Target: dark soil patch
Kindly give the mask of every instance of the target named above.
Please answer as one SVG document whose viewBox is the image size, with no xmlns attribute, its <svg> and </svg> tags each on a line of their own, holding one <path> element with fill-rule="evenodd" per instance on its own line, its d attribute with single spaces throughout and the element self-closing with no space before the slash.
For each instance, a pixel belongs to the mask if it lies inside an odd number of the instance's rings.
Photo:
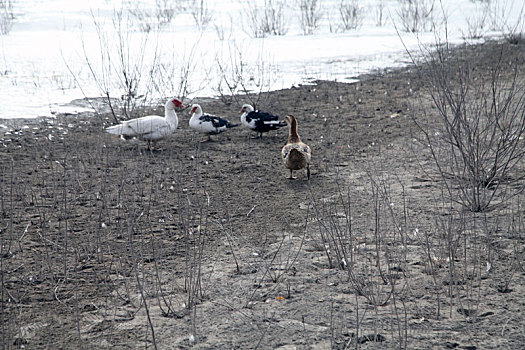
<svg viewBox="0 0 525 350">
<path fill-rule="evenodd" d="M 421 108 L 427 108 L 430 118 L 433 114 L 421 75 L 409 68 L 364 76 L 358 84 L 323 82 L 266 94 L 262 108 L 283 116 L 289 112 L 298 118 L 301 138 L 313 149 L 312 181 L 299 171 L 297 180 L 289 181 L 279 155 L 287 135 L 284 129 L 254 141 L 246 129 L 236 128 L 207 143 L 200 143 L 202 136 L 188 129 L 189 115 L 179 113 L 180 127 L 172 137 L 159 143 L 163 151 L 147 152 L 144 142 L 120 140 L 102 131 L 113 120 L 108 116 L 60 116 L 56 120 L 24 123 L 10 129 L 1 129 L 0 216 L 2 291 L 2 344 L 7 348 L 152 348 L 172 349 L 187 348 L 367 348 L 398 348 L 519 349 L 525 345 L 524 288 L 524 214 L 518 197 L 500 210 L 479 214 L 448 208 L 440 178 L 411 118 Z M 487 65 L 502 46 L 510 57 L 523 57 L 524 47 L 489 42 L 471 49 L 457 49 L 458 57 L 471 57 Z M 203 110 L 237 120 L 240 106 L 205 100 Z"/>
</svg>

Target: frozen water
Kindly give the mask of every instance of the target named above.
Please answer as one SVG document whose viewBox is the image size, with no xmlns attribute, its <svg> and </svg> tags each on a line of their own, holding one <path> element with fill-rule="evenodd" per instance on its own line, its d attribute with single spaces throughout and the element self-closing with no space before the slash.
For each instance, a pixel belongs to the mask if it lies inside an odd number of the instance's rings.
<svg viewBox="0 0 525 350">
<path fill-rule="evenodd" d="M 11 32 L 0 37 L 0 118 L 27 118 L 85 111 L 91 108 L 69 103 L 76 98 L 103 96 L 107 91 L 111 97 L 119 98 L 126 93 L 123 71 L 127 71 L 134 93 L 148 101 L 174 95 L 186 97 L 211 97 L 230 92 L 225 85 L 243 82 L 252 92 L 286 88 L 320 79 L 352 82 L 359 74 L 389 67 L 401 66 L 410 62 L 402 42 L 411 50 L 417 50 L 418 42 L 428 44 L 435 42 L 435 35 L 427 30 L 416 35 L 402 32 L 399 36 L 395 27 L 401 27 L 399 15 L 401 1 L 373 0 L 355 2 L 362 8 L 361 16 L 362 24 L 357 30 L 339 31 L 339 0 L 320 1 L 323 17 L 314 35 L 304 35 L 300 25 L 300 11 L 294 2 L 273 0 L 284 5 L 286 35 L 251 38 L 248 22 L 249 6 L 262 6 L 265 0 L 247 1 L 204 0 L 213 19 L 203 28 L 198 27 L 191 13 L 197 11 L 200 1 L 180 1 L 40 0 L 13 0 L 15 19 Z M 440 23 L 446 14 L 449 42 L 458 43 L 468 34 L 468 24 L 482 19 L 484 2 L 467 0 L 443 0 L 443 9 L 435 11 L 434 23 Z M 156 3 L 187 4 L 185 8 L 176 9 L 173 21 L 157 30 L 143 31 L 144 26 L 155 28 L 154 17 L 125 19 L 130 10 L 139 9 L 143 15 L 154 12 Z M 515 23 L 520 13 L 521 1 L 492 0 L 493 11 L 508 19 L 506 23 Z M 383 26 L 377 26 L 378 3 L 384 3 Z M 498 35 L 497 31 L 489 32 L 489 18 L 485 23 L 484 35 Z M 121 10 L 124 15 L 120 21 L 117 15 Z"/>
</svg>

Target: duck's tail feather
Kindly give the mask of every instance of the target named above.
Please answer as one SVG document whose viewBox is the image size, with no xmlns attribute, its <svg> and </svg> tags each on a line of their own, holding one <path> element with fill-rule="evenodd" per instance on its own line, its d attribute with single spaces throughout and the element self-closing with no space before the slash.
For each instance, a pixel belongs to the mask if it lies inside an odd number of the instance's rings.
<svg viewBox="0 0 525 350">
<path fill-rule="evenodd" d="M 123 128 L 122 124 L 118 124 L 120 125 L 116 125 L 108 127 L 105 129 L 108 133 L 116 135 L 122 135 L 123 133 Z"/>
</svg>

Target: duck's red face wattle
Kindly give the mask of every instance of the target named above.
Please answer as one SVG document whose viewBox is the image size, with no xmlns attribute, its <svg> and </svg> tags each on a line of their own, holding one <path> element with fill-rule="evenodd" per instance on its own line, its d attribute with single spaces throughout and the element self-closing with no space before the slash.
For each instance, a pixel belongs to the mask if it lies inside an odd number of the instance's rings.
<svg viewBox="0 0 525 350">
<path fill-rule="evenodd" d="M 176 107 L 185 108 L 186 108 L 181 101 L 175 98 L 175 99 L 172 100 L 172 102 Z"/>
<path fill-rule="evenodd" d="M 194 112 L 198 109 L 197 108 L 196 106 L 192 108 L 191 112 L 194 113 L 196 113 Z"/>
</svg>

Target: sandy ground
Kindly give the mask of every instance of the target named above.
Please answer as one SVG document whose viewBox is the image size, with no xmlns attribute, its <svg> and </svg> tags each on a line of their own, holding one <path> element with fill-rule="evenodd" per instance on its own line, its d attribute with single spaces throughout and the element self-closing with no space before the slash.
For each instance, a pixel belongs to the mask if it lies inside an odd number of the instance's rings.
<svg viewBox="0 0 525 350">
<path fill-rule="evenodd" d="M 62 116 L 37 122 L 9 121 L 10 129 L 0 129 L 1 253 L 2 291 L 1 315 L 3 348 L 110 348 L 293 349 L 396 349 L 520 349 L 525 347 L 525 249 L 523 193 L 506 202 L 504 206 L 482 213 L 472 213 L 459 206 L 451 206 L 428 148 L 413 120 L 426 110 L 425 122 L 432 127 L 440 128 L 422 79 L 414 68 L 368 74 L 357 84 L 326 82 L 236 99 L 230 105 L 218 100 L 199 100 L 204 110 L 237 122 L 241 103 L 257 101 L 260 108 L 279 115 L 294 114 L 299 122 L 299 135 L 313 149 L 312 176 L 308 183 L 304 171 L 297 171 L 297 180 L 289 181 L 279 155 L 288 135 L 285 128 L 255 140 L 249 130 L 238 127 L 201 144 L 202 137 L 188 128 L 189 112 L 179 113 L 179 130 L 169 138 L 159 143 L 160 151 L 146 152 L 144 141 L 119 139 L 102 131 L 113 122 L 109 115 Z M 524 46 L 489 43 L 470 50 L 457 49 L 458 57 L 474 57 L 482 65 L 490 65 L 497 51 L 504 49 L 509 58 L 524 57 Z"/>
</svg>

